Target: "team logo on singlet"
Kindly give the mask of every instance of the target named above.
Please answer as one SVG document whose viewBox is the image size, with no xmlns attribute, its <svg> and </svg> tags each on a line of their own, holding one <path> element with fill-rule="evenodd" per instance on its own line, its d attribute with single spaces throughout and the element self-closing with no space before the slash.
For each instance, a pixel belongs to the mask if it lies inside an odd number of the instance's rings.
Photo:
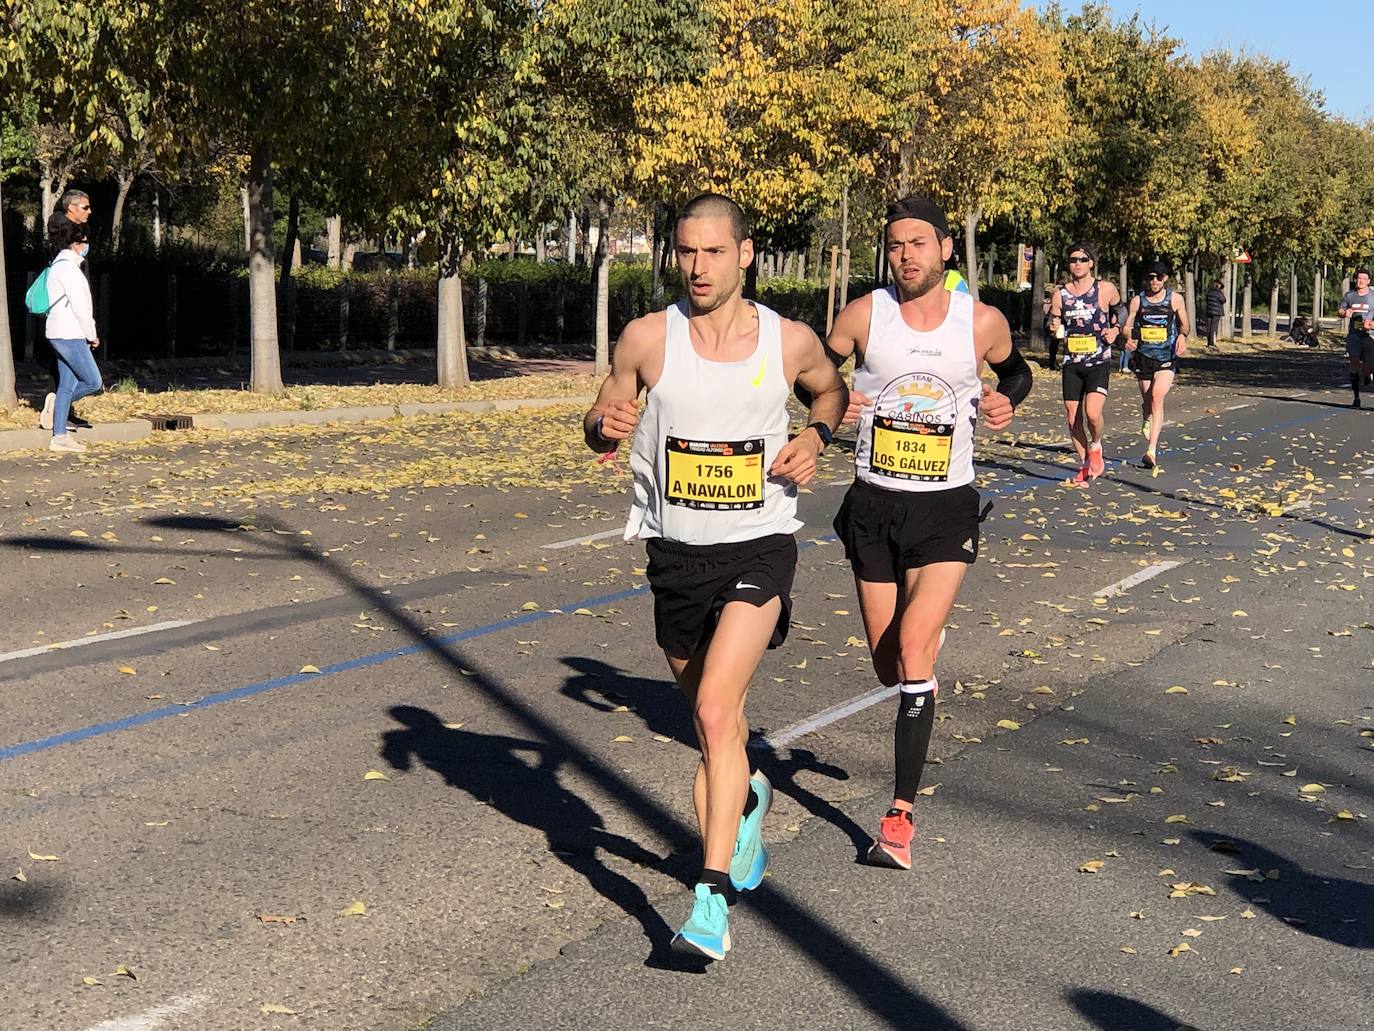
<svg viewBox="0 0 1374 1031">
<path fill-rule="evenodd" d="M 886 386 L 875 401 L 869 461 L 873 471 L 892 478 L 921 481 L 944 481 L 948 479 L 953 434 L 958 414 L 957 396 L 953 388 L 943 379 L 926 373 L 913 373 L 895 379 Z"/>
</svg>

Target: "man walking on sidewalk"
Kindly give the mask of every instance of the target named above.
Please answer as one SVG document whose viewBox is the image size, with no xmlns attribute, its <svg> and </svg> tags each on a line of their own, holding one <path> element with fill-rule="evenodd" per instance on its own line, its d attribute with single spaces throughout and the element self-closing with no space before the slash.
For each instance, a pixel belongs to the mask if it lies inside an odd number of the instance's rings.
<svg viewBox="0 0 1374 1031">
<path fill-rule="evenodd" d="M 758 887 L 768 860 L 759 832 L 772 795 L 766 777 L 749 774 L 744 706 L 748 687 L 764 651 L 782 644 L 788 632 L 796 557 L 796 489 L 813 479 L 818 458 L 846 409 L 847 390 L 812 329 L 742 298 L 743 274 L 755 257 L 743 213 L 733 200 L 709 193 L 688 202 L 679 216 L 674 239 L 686 300 L 627 325 L 614 350 L 612 370 L 584 421 L 585 440 L 593 450 L 604 454 L 632 435 L 633 502 L 625 537 L 645 539 L 657 641 L 692 710 L 701 753 L 692 790 L 704 856 L 690 916 L 672 941 L 675 950 L 719 960 L 729 951 L 728 907 L 737 891 Z M 811 394 L 808 425 L 789 441 L 787 398 L 796 384 Z M 642 420 L 636 398 L 648 390 Z"/>
<path fill-rule="evenodd" d="M 1003 430 L 1032 386 L 1031 370 L 1012 342 L 1007 321 L 999 311 L 964 294 L 939 289 L 953 246 L 944 212 L 926 198 L 906 197 L 889 206 L 885 243 L 893 286 L 875 291 L 849 304 L 838 316 L 827 346 L 836 363 L 855 354 L 857 367 L 845 421 L 857 420 L 854 479 L 833 524 L 854 571 L 859 602 L 876 674 L 884 685 L 900 687 L 894 737 L 894 797 L 866 858 L 875 865 L 910 869 L 914 824 L 911 812 L 929 747 L 937 689 L 935 663 L 946 622 L 967 569 L 977 559 L 980 531 L 979 495 L 974 487 L 973 434 L 980 410 L 988 430 Z M 996 392 L 979 378 L 985 361 L 999 378 Z"/>
</svg>

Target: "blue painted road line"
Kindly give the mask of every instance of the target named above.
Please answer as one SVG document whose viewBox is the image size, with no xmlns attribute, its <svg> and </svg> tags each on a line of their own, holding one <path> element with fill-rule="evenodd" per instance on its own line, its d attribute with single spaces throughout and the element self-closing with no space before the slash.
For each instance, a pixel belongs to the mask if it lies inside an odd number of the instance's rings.
<svg viewBox="0 0 1374 1031">
<path fill-rule="evenodd" d="M 319 673 L 294 674 L 252 684 L 206 696 L 190 703 L 168 706 L 42 738 L 0 748 L 0 762 L 45 751 L 146 725 L 164 719 L 243 699 L 337 674 L 376 666 L 394 660 L 550 619 L 556 615 L 567 614 L 565 610 L 543 610 L 518 615 L 499 621 L 401 648 L 376 653 L 321 668 Z M 1329 418 L 1334 413 L 1328 412 L 1293 419 L 1243 432 L 1233 439 L 1247 439 Z M 979 490 L 982 495 L 1000 496 L 1044 486 L 1046 481 L 1039 477 L 1022 475 L 1005 484 Z M 571 603 L 570 608 L 590 608 L 642 595 L 644 584 L 628 590 Z M 799 549 L 809 547 L 813 541 L 831 542 L 837 539 L 833 533 L 798 542 Z M 1169 449 L 1176 453 L 1195 451 L 1207 444 L 1222 444 L 1214 438 L 1185 448 Z M 1123 465 L 1125 460 L 1112 460 Z"/>
</svg>

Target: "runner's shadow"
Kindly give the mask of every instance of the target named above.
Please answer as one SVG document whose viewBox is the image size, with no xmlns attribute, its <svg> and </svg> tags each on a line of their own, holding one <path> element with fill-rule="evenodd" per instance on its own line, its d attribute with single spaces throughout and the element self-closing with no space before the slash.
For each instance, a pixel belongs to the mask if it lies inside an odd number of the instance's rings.
<svg viewBox="0 0 1374 1031">
<path fill-rule="evenodd" d="M 696 751 L 698 744 L 689 709 L 676 687 L 667 681 L 635 677 L 597 659 L 567 655 L 560 660 L 572 671 L 561 689 L 562 695 L 603 712 L 613 712 L 622 704 L 636 714 L 649 733 L 666 736 Z M 749 743 L 750 751 L 776 791 L 791 798 L 812 815 L 826 821 L 849 836 L 858 850 L 865 854 L 872 839 L 846 813 L 797 781 L 798 774 L 819 774 L 838 781 L 850 779 L 846 770 L 820 760 L 807 749 L 787 749 L 785 755 L 767 744 L 763 736 L 755 732 Z"/>
<path fill-rule="evenodd" d="M 1082 1015 L 1104 1031 L 1197 1031 L 1197 1029 L 1146 1004 L 1111 992 L 1081 989 L 1066 992 L 1067 999 Z"/>
<path fill-rule="evenodd" d="M 1234 875 L 1228 877 L 1226 885 L 1253 905 L 1261 907 L 1302 933 L 1351 948 L 1374 949 L 1374 884 L 1314 873 L 1263 846 L 1235 836 L 1194 830 L 1191 835 L 1195 841 L 1215 851 L 1218 842 L 1227 842 L 1239 849 L 1238 866 L 1259 870 L 1260 881 Z M 1272 870 L 1279 872 L 1276 880 L 1266 875 Z"/>
<path fill-rule="evenodd" d="M 663 859 L 626 838 L 607 831 L 602 818 L 585 800 L 559 783 L 559 772 L 569 757 L 551 744 L 499 735 L 481 734 L 445 726 L 433 712 L 413 706 L 397 705 L 388 712 L 401 726 L 384 733 L 381 757 L 395 770 L 409 771 L 417 761 L 444 778 L 445 782 L 513 821 L 543 833 L 548 850 L 602 896 L 639 922 L 657 957 L 668 957 L 672 932 L 650 904 L 642 888 L 597 857 L 598 850 L 641 867 L 660 869 Z"/>
</svg>

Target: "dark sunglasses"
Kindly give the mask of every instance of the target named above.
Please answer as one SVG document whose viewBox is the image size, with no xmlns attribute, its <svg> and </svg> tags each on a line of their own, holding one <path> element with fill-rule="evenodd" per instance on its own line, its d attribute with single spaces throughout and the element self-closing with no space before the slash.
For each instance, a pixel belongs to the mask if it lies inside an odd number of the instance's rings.
<svg viewBox="0 0 1374 1031">
<path fill-rule="evenodd" d="M 1159 280 L 1161 281 L 1167 279 L 1167 274 L 1148 273 L 1146 278 L 1150 280 Z"/>
<path fill-rule="evenodd" d="M 1083 256 L 1076 256 L 1067 258 L 1067 263 L 1071 264 L 1090 263 L 1093 259 Z"/>
</svg>

